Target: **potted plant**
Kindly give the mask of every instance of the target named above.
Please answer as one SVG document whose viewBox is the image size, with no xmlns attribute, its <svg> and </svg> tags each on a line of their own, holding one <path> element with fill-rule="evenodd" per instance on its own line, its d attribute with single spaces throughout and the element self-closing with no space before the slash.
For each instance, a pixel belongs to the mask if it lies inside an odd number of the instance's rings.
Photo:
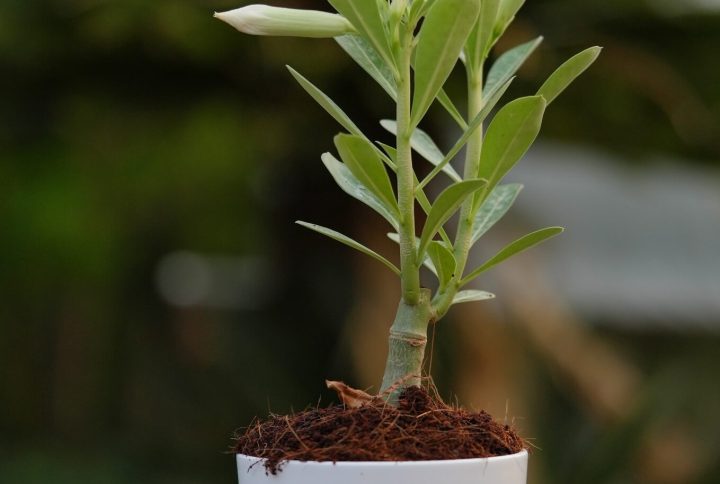
<svg viewBox="0 0 720 484">
<path fill-rule="evenodd" d="M 328 382 L 345 404 L 328 409 L 313 409 L 291 416 L 273 416 L 267 421 L 254 423 L 240 439 L 237 458 L 240 483 L 370 483 L 425 482 L 521 484 L 526 480 L 527 452 L 511 428 L 494 423 L 488 415 L 450 407 L 420 389 L 429 325 L 437 324 L 453 305 L 493 298 L 493 294 L 467 287 L 476 277 L 512 256 L 563 232 L 561 227 L 542 228 L 514 241 L 478 267 L 467 267 L 470 249 L 509 209 L 523 187 L 499 182 L 527 151 L 538 134 L 546 107 L 578 76 L 593 63 L 601 50 L 597 46 L 581 52 L 560 66 L 533 95 L 516 99 L 496 109 L 517 71 L 543 39 L 530 40 L 500 55 L 486 73 L 485 64 L 493 47 L 521 6 L 524 0 L 328 0 L 337 13 L 253 5 L 215 15 L 245 34 L 331 38 L 375 80 L 396 104 L 396 119 L 381 121 L 381 125 L 395 136 L 394 146 L 372 142 L 337 104 L 299 73 L 289 67 L 292 76 L 344 129 L 334 138 L 335 152 L 322 154 L 321 160 L 341 189 L 379 213 L 393 229 L 389 235 L 399 246 L 399 265 L 349 237 L 328 228 L 304 222 L 297 223 L 351 247 L 379 261 L 399 276 L 402 297 L 389 333 L 389 351 L 379 394 L 371 395 L 338 382 Z M 431 105 L 436 102 L 443 106 L 462 133 L 446 154 L 419 126 Z M 464 116 L 442 88 L 457 63 L 461 62 L 467 77 L 467 112 Z M 420 286 L 420 272 L 423 267 L 436 276 L 437 283 L 433 290 Z M 442 175 L 446 187 L 432 201 L 425 188 Z M 416 153 L 434 166 L 425 177 L 418 176 Z M 462 175 L 449 163 L 465 148 Z M 448 222 L 459 213 L 453 236 Z M 482 124 L 496 111 L 485 131 Z M 256 465 L 261 457 L 266 466 Z"/>
</svg>

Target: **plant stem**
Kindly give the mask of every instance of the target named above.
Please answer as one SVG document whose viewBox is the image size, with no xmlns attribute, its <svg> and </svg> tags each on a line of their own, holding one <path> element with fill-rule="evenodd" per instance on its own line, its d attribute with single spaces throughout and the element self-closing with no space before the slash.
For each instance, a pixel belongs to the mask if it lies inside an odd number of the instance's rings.
<svg viewBox="0 0 720 484">
<path fill-rule="evenodd" d="M 411 111 L 411 68 L 410 63 L 412 35 L 405 33 L 401 39 L 402 45 L 400 51 L 397 108 L 397 135 L 396 139 L 397 157 L 397 193 L 400 216 L 399 239 L 400 251 L 402 296 L 404 303 L 412 306 L 418 303 L 420 296 L 419 267 L 416 255 L 416 243 L 414 205 L 415 199 L 414 189 L 415 183 L 410 142 L 413 128 L 410 121 Z"/>
<path fill-rule="evenodd" d="M 400 247 L 402 296 L 396 317 L 390 329 L 388 356 L 381 391 L 391 404 L 395 404 L 402 390 L 409 386 L 420 385 L 422 368 L 427 340 L 427 328 L 432 318 L 431 295 L 429 289 L 421 289 L 417 256 L 415 224 L 415 188 L 417 181 L 412 165 L 411 138 L 414 127 L 411 123 L 411 75 L 412 31 L 408 28 L 406 32 L 401 32 L 399 54 L 399 71 L 397 105 L 397 135 L 396 139 L 397 159 L 397 192 L 400 217 L 399 237 Z"/>
<path fill-rule="evenodd" d="M 446 313 L 459 289 L 471 246 L 476 206 L 476 197 L 470 197 L 462 204 L 454 246 L 454 255 L 456 262 L 455 275 L 444 290 L 434 298 L 433 307 L 438 319 Z M 483 89 L 482 64 L 478 69 L 467 68 L 468 84 L 468 119 L 473 119 L 481 110 L 483 103 Z M 466 152 L 464 171 L 464 180 L 475 179 L 478 175 L 483 136 L 483 130 L 481 125 L 468 140 Z"/>
<path fill-rule="evenodd" d="M 404 300 L 400 302 L 397 314 L 390 331 L 388 356 L 381 389 L 381 394 L 387 391 L 388 403 L 395 404 L 402 389 L 411 386 L 419 386 L 427 341 L 427 329 L 432 316 L 430 301 L 430 289 L 422 289 L 417 304 L 409 305 Z"/>
</svg>

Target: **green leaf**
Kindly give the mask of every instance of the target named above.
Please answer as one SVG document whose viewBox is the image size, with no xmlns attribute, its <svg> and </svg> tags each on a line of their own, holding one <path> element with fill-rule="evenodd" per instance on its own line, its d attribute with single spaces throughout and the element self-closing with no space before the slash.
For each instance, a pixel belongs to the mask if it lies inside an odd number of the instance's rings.
<svg viewBox="0 0 720 484">
<path fill-rule="evenodd" d="M 494 187 L 528 150 L 538 135 L 546 105 L 545 99 L 540 96 L 531 96 L 514 100 L 503 107 L 495 116 L 488 129 L 483 145 L 478 176 L 489 180 L 486 192 Z"/>
<path fill-rule="evenodd" d="M 540 88 L 537 94 L 543 96 L 548 104 L 549 104 L 595 61 L 603 48 L 595 46 L 587 49 L 573 56 L 554 71 Z"/>
<path fill-rule="evenodd" d="M 461 281 L 461 285 L 465 285 L 482 273 L 511 257 L 563 232 L 565 230 L 561 227 L 550 227 L 533 232 L 518 239 L 501 250 L 494 256 L 472 272 Z"/>
<path fill-rule="evenodd" d="M 467 129 L 467 123 L 466 121 L 453 102 L 447 94 L 444 89 L 441 89 L 438 94 L 437 98 L 440 103 L 446 110 L 455 121 L 462 130 Z"/>
<path fill-rule="evenodd" d="M 520 184 L 507 184 L 496 186 L 492 191 L 485 201 L 481 205 L 474 218 L 473 230 L 471 244 L 475 244 L 491 227 L 505 215 L 516 199 L 523 186 Z"/>
<path fill-rule="evenodd" d="M 456 267 L 456 261 L 452 252 L 444 244 L 434 241 L 429 244 L 427 249 L 427 253 L 433 265 L 440 284 L 440 288 L 444 288 L 449 282 L 453 278 Z"/>
<path fill-rule="evenodd" d="M 417 187 L 414 192 L 416 198 L 419 204 L 425 215 L 429 214 L 431 209 L 431 205 L 430 201 L 425 193 L 423 189 Z M 448 247 L 452 247 L 452 243 L 444 228 L 440 227 L 439 233 L 444 243 L 446 243 Z M 419 183 L 416 173 L 413 176 L 413 182 L 416 188 Z"/>
<path fill-rule="evenodd" d="M 346 35 L 334 38 L 336 41 L 348 55 L 370 75 L 390 96 L 393 100 L 397 100 L 397 86 L 392 71 L 375 49 L 369 42 L 362 37 L 357 35 Z"/>
<path fill-rule="evenodd" d="M 411 139 L 411 145 L 413 149 L 431 163 L 436 166 L 443 161 L 445 156 L 427 133 L 417 127 L 413 132 Z M 393 120 L 380 120 L 381 126 L 394 135 L 397 135 L 397 123 Z M 447 164 L 442 170 L 455 181 L 460 181 L 462 178 L 451 165 Z"/>
<path fill-rule="evenodd" d="M 396 163 L 397 157 L 397 151 L 395 147 L 386 144 L 381 142 L 377 142 L 378 145 L 382 148 L 393 163 Z"/>
<path fill-rule="evenodd" d="M 480 111 L 471 122 L 467 129 L 441 162 L 429 173 L 418 186 L 417 190 L 421 190 L 436 176 L 439 171 L 444 169 L 449 163 L 461 150 L 475 131 L 479 128 L 508 88 L 514 78 L 510 78 L 502 85 L 496 87 L 494 92 L 488 93 L 488 97 L 484 99 L 483 105 Z"/>
<path fill-rule="evenodd" d="M 495 24 L 494 34 L 493 36 L 496 41 L 504 32 L 513 20 L 515 16 L 525 2 L 525 0 L 501 0 Z"/>
<path fill-rule="evenodd" d="M 495 62 L 488 73 L 484 89 L 484 94 L 491 92 L 495 87 L 504 83 L 512 77 L 542 42 L 543 37 L 541 36 L 529 42 L 517 46 L 509 50 L 500 56 Z"/>
<path fill-rule="evenodd" d="M 478 19 L 467 41 L 466 48 L 467 59 L 474 70 L 478 70 L 490 49 L 490 42 L 494 32 L 494 28 L 500 6 L 501 0 L 483 0 L 481 3 L 481 8 Z"/>
<path fill-rule="evenodd" d="M 349 132 L 362 137 L 362 133 L 352 120 L 348 117 L 340 107 L 318 88 L 291 67 L 286 66 L 292 75 L 308 94 L 322 107 L 342 126 Z"/>
<path fill-rule="evenodd" d="M 305 78 L 289 66 L 287 66 L 292 75 L 305 90 L 342 126 L 349 132 L 354 135 L 361 137 L 369 142 L 366 137 L 343 110 L 318 88 Z M 393 170 L 395 169 L 394 164 L 390 158 L 386 157 L 384 153 L 378 148 L 376 151 Z"/>
<path fill-rule="evenodd" d="M 335 144 L 342 160 L 357 180 L 375 195 L 391 212 L 400 215 L 397 203 L 388 174 L 383 163 L 375 150 L 374 146 L 363 138 L 355 135 L 339 134 L 334 138 Z"/>
<path fill-rule="evenodd" d="M 476 290 L 465 290 L 457 292 L 453 299 L 451 305 L 469 302 L 481 301 L 495 298 L 495 295 L 491 293 L 486 291 Z"/>
<path fill-rule="evenodd" d="M 446 81 L 457 61 L 467 38 L 477 18 L 480 8 L 480 0 L 436 0 L 428 12 L 420 31 L 415 60 L 415 89 L 412 108 L 411 123 L 415 127 L 424 116 Z"/>
<path fill-rule="evenodd" d="M 388 41 L 379 3 L 371 0 L 329 0 L 329 3 L 356 28 L 356 30 L 368 40 L 385 61 L 388 66 L 395 66 L 389 42 Z"/>
<path fill-rule="evenodd" d="M 418 249 L 418 260 L 422 260 L 426 250 L 433 237 L 442 226 L 456 211 L 467 198 L 478 190 L 486 186 L 487 181 L 482 179 L 475 179 L 458 182 L 445 189 L 437 198 L 433 204 L 427 217 L 420 239 L 420 243 Z"/>
<path fill-rule="evenodd" d="M 313 231 L 320 233 L 346 245 L 374 258 L 382 263 L 392 270 L 395 274 L 399 275 L 400 273 L 399 269 L 389 261 L 377 253 L 354 240 L 340 233 L 325 227 L 301 221 L 296 221 L 296 223 Z"/>
<path fill-rule="evenodd" d="M 366 188 L 352 173 L 349 168 L 342 163 L 329 153 L 324 153 L 321 158 L 324 164 L 333 178 L 343 191 L 352 197 L 362 202 L 374 210 L 386 219 L 392 226 L 398 231 L 399 223 L 397 214 L 386 207 L 384 203 L 373 193 Z"/>
</svg>

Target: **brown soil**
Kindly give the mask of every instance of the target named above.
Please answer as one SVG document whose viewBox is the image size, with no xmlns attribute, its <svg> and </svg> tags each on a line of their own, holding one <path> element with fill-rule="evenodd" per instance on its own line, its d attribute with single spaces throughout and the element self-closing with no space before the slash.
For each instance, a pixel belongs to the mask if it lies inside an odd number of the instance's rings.
<svg viewBox="0 0 720 484">
<path fill-rule="evenodd" d="M 274 474 L 278 472 L 283 462 L 289 460 L 314 461 L 405 461 L 458 459 L 507 455 L 522 451 L 525 442 L 509 426 L 496 423 L 487 412 L 472 412 L 449 406 L 423 389 L 412 387 L 404 391 L 397 407 L 375 401 L 357 408 L 349 408 L 339 405 L 323 408 L 310 409 L 290 416 L 271 415 L 266 421 L 257 421 L 236 436 L 235 452 L 267 459 L 265 464 L 268 471 Z"/>
</svg>

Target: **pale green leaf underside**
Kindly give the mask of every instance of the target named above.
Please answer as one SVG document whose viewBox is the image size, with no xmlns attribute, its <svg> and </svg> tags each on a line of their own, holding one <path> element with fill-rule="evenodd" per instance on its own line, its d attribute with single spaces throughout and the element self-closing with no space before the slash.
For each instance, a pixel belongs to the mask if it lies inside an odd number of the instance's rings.
<svg viewBox="0 0 720 484">
<path fill-rule="evenodd" d="M 418 260 L 422 260 L 428 245 L 436 233 L 442 226 L 457 210 L 460 206 L 467 198 L 478 190 L 486 186 L 487 180 L 475 179 L 458 182 L 445 189 L 437 198 L 433 204 L 427 217 L 420 239 L 420 243 L 418 249 Z"/>
<path fill-rule="evenodd" d="M 452 304 L 457 304 L 471 302 L 481 301 L 495 298 L 494 294 L 486 291 L 478 290 L 464 290 L 458 292 L 453 299 Z"/>
<path fill-rule="evenodd" d="M 297 224 L 324 235 L 344 244 L 361 252 L 377 260 L 385 265 L 396 274 L 399 275 L 400 273 L 399 269 L 393 264 L 385 258 L 374 251 L 354 240 L 340 233 L 325 227 L 301 221 L 296 221 Z"/>
<path fill-rule="evenodd" d="M 340 134 L 335 137 L 335 144 L 341 158 L 357 180 L 376 196 L 386 207 L 390 211 L 399 217 L 399 211 L 397 203 L 389 177 L 384 165 L 377 153 L 374 146 L 363 138 L 355 135 Z"/>
<path fill-rule="evenodd" d="M 494 188 L 486 199 L 481 205 L 474 218 L 473 230 L 471 242 L 471 245 L 475 244 L 481 237 L 505 215 L 516 199 L 523 187 L 521 184 L 507 184 L 505 185 L 499 185 Z"/>
<path fill-rule="evenodd" d="M 411 145 L 413 149 L 431 163 L 436 166 L 442 162 L 445 156 L 427 133 L 417 127 L 413 132 L 411 139 Z M 397 123 L 393 120 L 381 120 L 380 123 L 386 130 L 397 136 Z M 462 179 L 455 169 L 447 163 L 442 170 L 456 182 Z"/>
<path fill-rule="evenodd" d="M 397 100 L 397 86 L 392 71 L 370 43 L 362 37 L 358 35 L 347 35 L 334 38 L 336 41 L 346 53 L 372 77 L 388 94 L 393 100 Z"/>
<path fill-rule="evenodd" d="M 573 56 L 554 71 L 540 88 L 537 94 L 543 96 L 548 104 L 549 104 L 595 61 L 603 48 L 595 46 L 587 49 Z"/>
<path fill-rule="evenodd" d="M 545 100 L 540 96 L 531 96 L 517 99 L 507 104 L 499 111 L 490 124 L 485 139 L 481 156 L 479 176 L 488 180 L 488 186 L 486 192 L 494 187 L 528 150 L 536 138 L 539 132 L 546 104 Z"/>
<path fill-rule="evenodd" d="M 457 61 L 461 51 L 479 13 L 480 3 L 474 0 L 436 0 L 426 15 L 423 25 L 420 31 L 415 60 L 415 91 L 413 97 L 411 124 L 415 127 L 424 116 L 446 81 Z"/>
<path fill-rule="evenodd" d="M 492 92 L 495 87 L 504 83 L 512 77 L 542 42 L 543 37 L 541 36 L 533 40 L 515 47 L 502 54 L 495 62 L 490 69 L 487 76 L 484 88 L 484 96 Z"/>
<path fill-rule="evenodd" d="M 563 232 L 563 227 L 550 227 L 530 233 L 516 240 L 502 249 L 494 256 L 479 267 L 474 270 L 461 281 L 461 285 L 465 285 L 479 275 L 509 258 Z"/>
<path fill-rule="evenodd" d="M 352 197 L 362 202 L 377 212 L 390 223 L 393 228 L 398 229 L 399 223 L 397 215 L 386 207 L 378 197 L 371 192 L 364 186 L 360 182 L 351 172 L 348 167 L 335 158 L 331 153 L 324 153 L 321 158 L 323 163 L 326 167 L 335 181 L 343 191 Z"/>
<path fill-rule="evenodd" d="M 379 8 L 379 3 L 371 0 L 329 0 L 329 3 L 355 27 L 359 33 L 363 35 L 383 58 L 388 66 L 394 66 L 394 62 L 386 35 L 382 17 Z"/>
</svg>

